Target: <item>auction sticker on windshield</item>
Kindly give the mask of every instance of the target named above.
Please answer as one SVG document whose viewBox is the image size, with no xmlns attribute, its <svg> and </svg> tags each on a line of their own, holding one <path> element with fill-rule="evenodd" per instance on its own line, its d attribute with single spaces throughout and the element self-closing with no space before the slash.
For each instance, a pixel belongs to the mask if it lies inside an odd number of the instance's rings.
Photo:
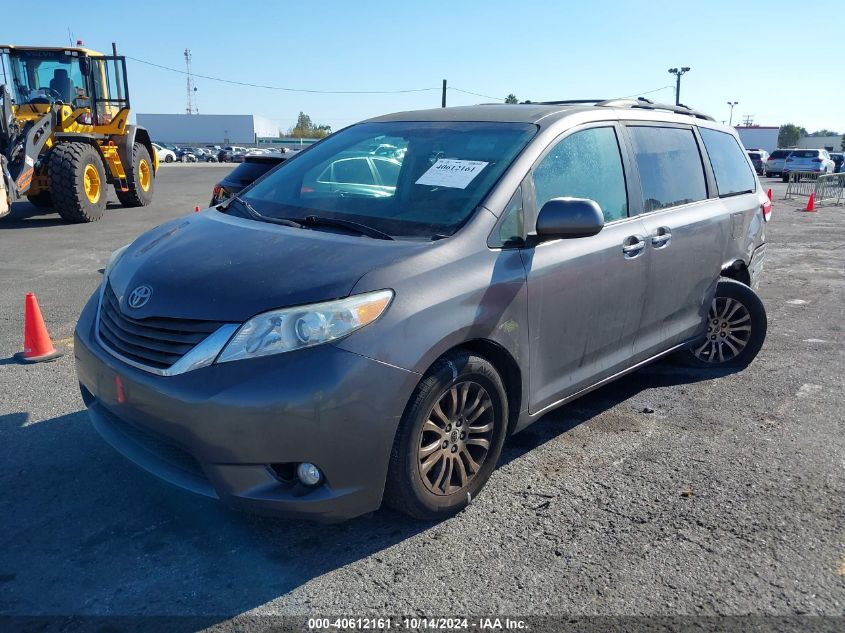
<svg viewBox="0 0 845 633">
<path fill-rule="evenodd" d="M 438 186 L 453 188 L 465 189 L 469 184 L 489 163 L 480 161 L 449 159 L 438 159 L 416 182 L 416 184 Z"/>
</svg>

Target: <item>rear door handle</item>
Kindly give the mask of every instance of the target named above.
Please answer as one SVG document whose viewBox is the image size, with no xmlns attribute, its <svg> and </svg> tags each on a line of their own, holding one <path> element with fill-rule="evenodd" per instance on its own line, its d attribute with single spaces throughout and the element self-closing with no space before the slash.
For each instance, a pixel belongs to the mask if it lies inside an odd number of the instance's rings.
<svg viewBox="0 0 845 633">
<path fill-rule="evenodd" d="M 645 248 L 646 243 L 644 237 L 639 235 L 634 235 L 626 238 L 623 242 L 622 246 L 623 256 L 627 259 L 631 259 L 640 256 Z"/>
<path fill-rule="evenodd" d="M 659 227 L 652 236 L 651 239 L 652 246 L 657 249 L 666 247 L 669 245 L 671 238 L 671 230 L 667 227 Z"/>
</svg>

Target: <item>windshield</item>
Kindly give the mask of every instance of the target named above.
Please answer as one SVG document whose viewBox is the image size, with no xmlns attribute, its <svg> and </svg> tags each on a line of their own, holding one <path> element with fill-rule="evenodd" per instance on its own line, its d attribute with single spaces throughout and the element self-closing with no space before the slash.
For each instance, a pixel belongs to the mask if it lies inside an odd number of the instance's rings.
<svg viewBox="0 0 845 633">
<path fill-rule="evenodd" d="M 393 236 L 429 238 L 453 234 L 467 220 L 483 198 L 538 129 L 532 124 L 464 122 L 375 122 L 355 125 L 331 136 L 262 179 L 243 196 L 261 215 L 298 220 L 311 215 L 358 222 Z"/>
<path fill-rule="evenodd" d="M 12 96 L 17 104 L 34 103 L 52 103 L 60 101 L 69 105 L 78 97 L 85 95 L 85 82 L 79 66 L 79 58 L 67 55 L 62 51 L 16 51 L 8 57 L 11 74 L 10 80 Z"/>
</svg>

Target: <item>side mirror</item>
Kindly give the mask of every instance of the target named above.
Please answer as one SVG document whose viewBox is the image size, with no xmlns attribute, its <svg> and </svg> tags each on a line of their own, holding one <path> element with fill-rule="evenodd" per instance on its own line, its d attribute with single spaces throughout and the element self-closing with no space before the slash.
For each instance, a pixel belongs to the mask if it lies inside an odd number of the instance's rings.
<svg viewBox="0 0 845 633">
<path fill-rule="evenodd" d="M 591 236 L 600 232 L 604 225 L 604 218 L 600 207 L 594 200 L 579 198 L 560 197 L 552 199 L 545 203 L 541 209 L 536 222 L 536 231 L 540 240 L 583 237 Z"/>
<path fill-rule="evenodd" d="M 91 61 L 89 57 L 84 55 L 79 58 L 80 73 L 85 77 L 89 77 L 91 73 Z"/>
</svg>

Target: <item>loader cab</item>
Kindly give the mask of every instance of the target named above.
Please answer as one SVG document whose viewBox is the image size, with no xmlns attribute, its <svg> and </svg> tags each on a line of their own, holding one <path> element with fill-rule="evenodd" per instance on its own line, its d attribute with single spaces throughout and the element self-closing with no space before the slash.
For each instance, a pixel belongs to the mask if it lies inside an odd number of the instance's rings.
<svg viewBox="0 0 845 633">
<path fill-rule="evenodd" d="M 9 87 L 17 117 L 23 119 L 41 115 L 57 105 L 67 107 L 62 109 L 62 119 L 70 118 L 82 125 L 109 126 L 115 121 L 128 119 L 129 102 L 125 58 L 102 55 L 94 51 L 78 48 L 40 48 L 0 46 L 0 65 L 2 69 L 2 82 Z M 122 110 L 127 110 L 124 116 L 119 116 Z"/>
</svg>

